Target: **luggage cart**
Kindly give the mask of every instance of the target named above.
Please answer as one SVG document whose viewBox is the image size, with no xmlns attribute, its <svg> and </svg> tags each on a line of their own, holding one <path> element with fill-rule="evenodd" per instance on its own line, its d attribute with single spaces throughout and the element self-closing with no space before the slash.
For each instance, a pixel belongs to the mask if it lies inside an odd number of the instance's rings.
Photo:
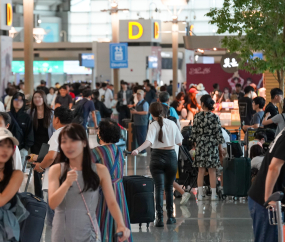
<svg viewBox="0 0 285 242">
<path fill-rule="evenodd" d="M 283 228 L 282 213 L 282 209 L 281 200 L 283 199 L 284 195 L 284 193 L 282 192 L 274 192 L 269 198 L 264 205 L 268 210 L 269 221 L 270 225 L 277 225 L 278 229 L 278 242 L 283 242 Z M 276 210 L 273 206 L 269 205 L 270 201 L 271 203 L 272 201 L 276 202 Z"/>
</svg>

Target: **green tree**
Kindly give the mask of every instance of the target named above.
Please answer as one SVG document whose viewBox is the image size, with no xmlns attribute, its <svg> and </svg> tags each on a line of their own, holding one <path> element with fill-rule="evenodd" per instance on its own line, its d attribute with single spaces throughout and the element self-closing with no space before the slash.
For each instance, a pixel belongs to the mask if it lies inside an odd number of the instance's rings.
<svg viewBox="0 0 285 242">
<path fill-rule="evenodd" d="M 276 73 L 276 79 L 278 80 L 280 88 L 284 91 L 285 59 L 285 0 L 224 0 L 223 6 L 221 9 L 213 8 L 205 15 L 211 18 L 209 23 L 218 26 L 217 33 L 220 34 L 226 34 L 222 41 L 222 46 L 232 52 L 237 52 L 240 54 L 241 60 L 239 68 L 248 71 L 253 74 L 258 73 L 262 73 L 267 70 L 273 73 Z M 255 59 L 251 59 L 252 53 L 260 50 L 265 56 L 265 60 Z"/>
</svg>

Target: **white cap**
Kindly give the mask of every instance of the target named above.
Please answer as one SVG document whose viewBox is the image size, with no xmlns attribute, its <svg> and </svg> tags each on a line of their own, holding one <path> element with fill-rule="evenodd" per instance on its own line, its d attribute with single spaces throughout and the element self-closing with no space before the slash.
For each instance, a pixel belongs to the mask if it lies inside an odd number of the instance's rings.
<svg viewBox="0 0 285 242">
<path fill-rule="evenodd" d="M 8 129 L 4 128 L 0 128 L 0 141 L 4 140 L 4 139 L 8 138 L 12 141 L 14 145 L 18 146 L 19 144 L 18 140 L 14 137 L 13 136 L 12 134 Z"/>
</svg>

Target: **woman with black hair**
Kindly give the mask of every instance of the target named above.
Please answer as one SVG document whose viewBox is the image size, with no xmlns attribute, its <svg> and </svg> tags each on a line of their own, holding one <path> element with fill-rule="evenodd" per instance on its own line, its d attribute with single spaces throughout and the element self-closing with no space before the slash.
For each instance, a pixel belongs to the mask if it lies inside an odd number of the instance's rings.
<svg viewBox="0 0 285 242">
<path fill-rule="evenodd" d="M 207 168 L 209 173 L 210 179 L 210 183 L 212 190 L 212 200 L 218 200 L 216 193 L 216 169 L 220 166 L 220 162 L 223 158 L 223 151 L 222 144 L 225 143 L 222 132 L 220 120 L 218 116 L 212 112 L 214 109 L 214 105 L 215 103 L 212 99 L 210 95 L 205 95 L 201 97 L 201 106 L 203 110 L 195 115 L 192 129 L 192 133 L 190 139 L 195 145 L 195 160 L 192 167 L 198 167 L 199 170 L 197 182 L 198 186 L 198 200 L 203 200 L 205 197 L 203 191 L 204 176 Z"/>
<path fill-rule="evenodd" d="M 5 128 L 0 128 L 0 208 L 4 206 L 10 202 L 13 208 L 17 201 L 16 194 L 19 190 L 23 179 L 23 175 L 22 171 L 18 170 L 14 170 L 13 160 L 14 146 L 18 146 L 18 142 L 16 138 L 14 138 L 11 132 Z"/>
<path fill-rule="evenodd" d="M 99 195 L 99 185 L 101 187 L 109 209 L 117 224 L 117 232 L 123 232 L 123 236 L 118 240 L 121 242 L 125 241 L 130 235 L 130 231 L 125 226 L 121 212 L 114 195 L 111 179 L 108 169 L 103 165 L 93 163 L 87 136 L 85 130 L 82 125 L 76 124 L 69 124 L 63 128 L 59 136 L 59 153 L 58 160 L 59 164 L 52 166 L 49 173 L 49 187 L 48 191 L 49 203 L 50 208 L 55 210 L 55 214 L 53 222 L 52 237 L 52 242 L 61 242 L 65 241 L 72 242 L 101 242 L 101 236 L 96 217 L 96 211 Z"/>
<path fill-rule="evenodd" d="M 99 114 L 96 112 L 97 124 L 99 124 L 101 120 L 101 118 L 110 118 L 111 114 L 112 114 L 112 110 L 107 108 L 104 103 L 99 100 L 99 98 L 100 94 L 98 90 L 93 90 L 92 93 L 92 100 L 93 100 L 96 111 L 100 111 L 99 112 Z"/>
<path fill-rule="evenodd" d="M 34 143 L 31 149 L 32 156 L 34 154 L 38 155 L 40 151 L 41 147 L 43 143 L 47 144 L 50 138 L 55 130 L 53 126 L 53 110 L 48 106 L 47 102 L 47 98 L 45 92 L 41 90 L 35 91 L 32 98 L 31 107 L 27 112 L 30 116 L 33 123 L 34 137 Z M 43 199 L 42 184 L 42 174 L 45 170 L 41 170 L 38 166 L 34 171 L 34 181 L 35 195 Z"/>
<path fill-rule="evenodd" d="M 262 146 L 258 144 L 254 145 L 253 145 L 250 150 L 251 167 L 251 168 L 255 168 L 259 170 L 260 170 L 261 165 L 265 155 L 264 150 Z"/>
<path fill-rule="evenodd" d="M 157 219 L 155 223 L 155 227 L 164 227 L 163 218 L 163 191 L 165 191 L 166 197 L 166 207 L 168 219 L 166 224 L 172 224 L 176 223 L 173 213 L 173 185 L 176 175 L 178 162 L 175 150 L 175 145 L 181 146 L 183 137 L 175 122 L 168 119 L 164 118 L 164 111 L 161 103 L 151 103 L 149 111 L 154 121 L 149 125 L 149 129 L 147 134 L 146 141 L 138 148 L 132 152 L 132 155 L 136 155 L 150 146 L 152 148 L 151 155 L 150 170 L 155 183 L 155 190 Z"/>
<path fill-rule="evenodd" d="M 112 181 L 113 189 L 115 193 L 115 196 L 120 207 L 121 211 L 123 215 L 124 222 L 127 228 L 131 229 L 130 223 L 129 214 L 123 183 L 122 182 L 124 170 L 124 159 L 122 150 L 116 145 L 120 138 L 121 131 L 120 128 L 116 122 L 111 120 L 104 120 L 99 123 L 98 142 L 99 146 L 93 149 L 93 154 L 96 162 L 105 165 L 108 169 L 110 173 Z M 112 216 L 110 216 L 110 212 L 108 208 L 105 196 L 100 191 L 99 202 L 97 208 L 97 216 L 100 229 L 103 241 L 110 241 L 115 232 L 113 226 L 109 226 L 110 224 L 114 224 L 114 220 Z M 130 236 L 127 242 L 132 242 L 133 240 L 132 236 Z"/>
</svg>

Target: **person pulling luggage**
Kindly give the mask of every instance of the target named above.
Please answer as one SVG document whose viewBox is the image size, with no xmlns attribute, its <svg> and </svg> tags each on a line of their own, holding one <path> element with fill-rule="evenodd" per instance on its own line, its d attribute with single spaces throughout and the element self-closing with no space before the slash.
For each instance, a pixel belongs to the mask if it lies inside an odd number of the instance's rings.
<svg viewBox="0 0 285 242">
<path fill-rule="evenodd" d="M 284 150 L 285 144 L 285 129 L 283 129 L 271 144 L 263 160 L 259 171 L 248 193 L 248 203 L 250 214 L 252 218 L 253 222 L 253 228 L 255 240 L 257 242 L 278 242 L 278 235 L 277 226 L 273 226 L 269 224 L 268 212 L 264 205 L 264 204 L 273 193 L 279 191 L 284 191 L 284 187 L 283 185 L 285 177 L 285 154 Z M 272 202 L 268 204 L 274 206 L 277 202 Z M 285 202 L 285 198 L 282 201 L 283 205 Z"/>
<path fill-rule="evenodd" d="M 166 224 L 174 224 L 176 221 L 173 215 L 173 185 L 176 175 L 178 162 L 175 150 L 175 145 L 181 146 L 183 138 L 176 124 L 171 120 L 163 118 L 164 115 L 162 103 L 152 103 L 149 110 L 154 120 L 149 126 L 149 128 L 145 142 L 138 148 L 133 151 L 132 155 L 136 156 L 143 150 L 150 146 L 152 148 L 151 155 L 150 170 L 155 183 L 155 190 L 157 219 L 155 223 L 155 227 L 164 227 L 163 218 L 163 192 L 165 189 L 166 197 L 166 206 L 168 219 Z"/>
</svg>

